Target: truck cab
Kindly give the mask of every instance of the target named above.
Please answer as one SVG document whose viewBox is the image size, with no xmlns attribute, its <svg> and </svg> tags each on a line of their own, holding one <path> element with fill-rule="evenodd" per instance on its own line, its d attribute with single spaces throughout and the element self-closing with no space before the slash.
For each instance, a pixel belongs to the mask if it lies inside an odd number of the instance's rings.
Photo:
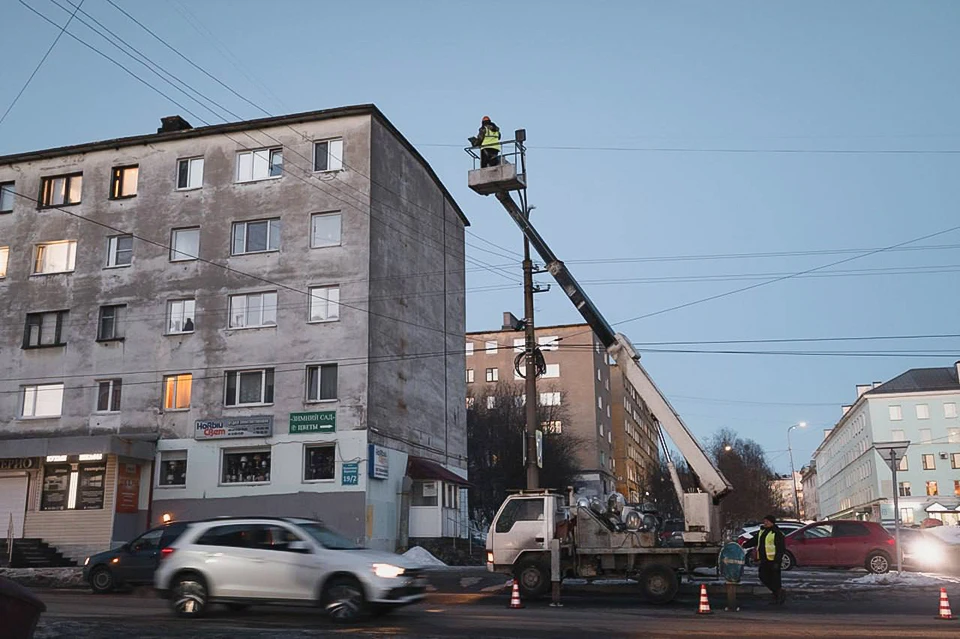
<svg viewBox="0 0 960 639">
<path fill-rule="evenodd" d="M 522 594 L 532 598 L 544 595 L 550 585 L 550 543 L 556 536 L 556 521 L 560 500 L 558 495 L 540 492 L 531 494 L 524 493 L 508 496 L 495 516 L 488 533 L 486 543 L 487 571 L 513 574 L 518 581 Z"/>
</svg>

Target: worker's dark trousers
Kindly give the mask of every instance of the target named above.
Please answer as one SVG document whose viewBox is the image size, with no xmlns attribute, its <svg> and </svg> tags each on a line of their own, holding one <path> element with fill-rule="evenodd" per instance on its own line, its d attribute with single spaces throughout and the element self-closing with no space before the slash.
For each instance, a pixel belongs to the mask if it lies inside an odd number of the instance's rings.
<svg viewBox="0 0 960 639">
<path fill-rule="evenodd" d="M 782 589 L 781 574 L 781 569 L 780 565 L 774 562 L 763 561 L 759 565 L 759 579 L 772 593 L 777 594 Z"/>
<path fill-rule="evenodd" d="M 499 165 L 500 161 L 499 154 L 501 153 L 496 149 L 481 149 L 481 168 L 485 168 Z"/>
</svg>

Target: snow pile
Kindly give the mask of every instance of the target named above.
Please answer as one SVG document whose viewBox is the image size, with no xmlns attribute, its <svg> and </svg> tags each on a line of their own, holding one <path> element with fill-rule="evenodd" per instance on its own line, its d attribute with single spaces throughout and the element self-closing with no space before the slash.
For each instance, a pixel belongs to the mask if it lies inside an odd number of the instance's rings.
<svg viewBox="0 0 960 639">
<path fill-rule="evenodd" d="M 920 573 L 910 573 L 906 572 L 899 574 L 895 572 L 891 572 L 884 574 L 870 574 L 849 580 L 846 584 L 864 586 L 886 586 L 891 585 L 913 587 L 921 587 L 942 586 L 947 582 L 956 582 L 960 581 L 949 577 L 931 575 Z"/>
<path fill-rule="evenodd" d="M 929 535 L 933 535 L 950 545 L 960 545 L 960 526 L 939 526 L 926 529 L 924 533 Z"/>
<path fill-rule="evenodd" d="M 421 546 L 415 546 L 403 553 L 404 557 L 418 564 L 423 567 L 444 567 L 448 566 L 444 562 L 437 558 Z"/>
</svg>

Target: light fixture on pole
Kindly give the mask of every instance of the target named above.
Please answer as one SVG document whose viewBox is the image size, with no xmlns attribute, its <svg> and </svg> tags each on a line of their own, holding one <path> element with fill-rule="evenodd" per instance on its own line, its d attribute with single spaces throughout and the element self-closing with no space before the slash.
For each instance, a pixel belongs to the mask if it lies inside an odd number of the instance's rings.
<svg viewBox="0 0 960 639">
<path fill-rule="evenodd" d="M 892 488 L 894 503 L 895 538 L 897 553 L 897 565 L 898 573 L 902 571 L 902 556 L 900 540 L 899 488 L 897 478 L 897 473 L 901 462 L 909 445 L 909 441 L 904 440 L 888 442 L 875 442 L 874 447 L 890 468 L 892 472 Z"/>
<path fill-rule="evenodd" d="M 798 519 L 800 518 L 800 513 L 798 493 L 796 484 L 794 463 L 792 453 L 792 446 L 790 436 L 791 431 L 796 428 L 804 428 L 807 426 L 806 422 L 798 422 L 800 423 L 790 426 L 787 431 L 788 445 L 788 450 L 789 454 L 791 471 L 790 478 L 792 484 L 795 509 L 795 513 Z"/>
</svg>

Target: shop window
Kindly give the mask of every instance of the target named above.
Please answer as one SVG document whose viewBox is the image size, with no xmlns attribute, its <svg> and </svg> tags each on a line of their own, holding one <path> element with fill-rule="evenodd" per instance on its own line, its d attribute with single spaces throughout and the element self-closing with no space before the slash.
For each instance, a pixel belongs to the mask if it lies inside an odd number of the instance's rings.
<svg viewBox="0 0 960 639">
<path fill-rule="evenodd" d="M 335 456 L 336 448 L 335 444 L 326 444 L 322 445 L 315 445 L 305 446 L 304 477 L 304 481 L 333 480 L 335 477 Z"/>
<path fill-rule="evenodd" d="M 106 462 L 102 460 L 91 463 L 64 463 L 46 464 L 44 468 L 40 510 L 45 511 L 72 510 L 95 510 L 103 508 L 106 471 Z"/>
<path fill-rule="evenodd" d="M 438 505 L 438 500 L 439 482 L 435 481 L 430 481 L 414 480 L 412 485 L 411 506 L 419 506 L 434 507 Z"/>
<path fill-rule="evenodd" d="M 68 464 L 46 464 L 44 468 L 40 510 L 45 511 L 67 510 L 71 481 L 72 466 Z"/>
<path fill-rule="evenodd" d="M 160 465 L 158 483 L 159 486 L 167 487 L 186 486 L 187 462 L 187 451 L 163 451 L 160 455 Z"/>
<path fill-rule="evenodd" d="M 271 453 L 269 449 L 256 449 L 254 450 L 236 451 L 224 450 L 222 458 L 222 476 L 221 483 L 225 484 L 246 483 L 270 483 L 271 469 Z"/>
</svg>

